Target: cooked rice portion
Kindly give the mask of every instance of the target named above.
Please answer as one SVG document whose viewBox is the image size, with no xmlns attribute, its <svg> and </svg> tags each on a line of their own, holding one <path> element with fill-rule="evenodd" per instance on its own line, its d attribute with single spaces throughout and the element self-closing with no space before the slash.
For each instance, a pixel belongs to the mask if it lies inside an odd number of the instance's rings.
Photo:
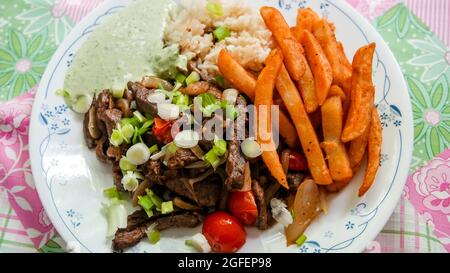
<svg viewBox="0 0 450 273">
<path fill-rule="evenodd" d="M 170 14 L 165 32 L 165 42 L 168 44 L 179 44 L 181 49 L 182 54 L 187 56 L 189 60 L 199 60 L 198 68 L 214 76 L 218 74 L 217 59 L 219 53 L 222 48 L 226 48 L 233 56 L 237 61 L 247 69 L 254 71 L 261 71 L 264 61 L 273 46 L 272 35 L 265 25 L 257 10 L 249 6 L 234 0 L 228 1 L 213 1 L 221 3 L 223 11 L 223 16 L 217 16 L 210 14 L 206 8 L 208 2 L 205 0 L 180 0 L 181 7 L 173 10 Z M 214 43 L 213 30 L 221 26 L 225 26 L 231 30 L 231 35 L 223 40 L 219 42 Z"/>
</svg>

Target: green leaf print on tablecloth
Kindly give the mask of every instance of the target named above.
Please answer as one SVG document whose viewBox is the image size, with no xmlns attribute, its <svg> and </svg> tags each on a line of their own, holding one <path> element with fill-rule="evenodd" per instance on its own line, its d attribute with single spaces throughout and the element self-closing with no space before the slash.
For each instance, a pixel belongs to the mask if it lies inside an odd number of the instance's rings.
<svg viewBox="0 0 450 273">
<path fill-rule="evenodd" d="M 58 46 L 73 27 L 72 19 L 64 13 L 64 8 L 60 5 L 61 1 L 53 0 L 37 0 L 15 1 L 0 1 L 0 102 L 8 100 L 25 92 L 34 86 L 41 78 L 47 64 Z"/>
<path fill-rule="evenodd" d="M 374 24 L 392 50 L 400 65 L 407 81 L 410 92 L 413 110 L 414 126 L 414 145 L 413 158 L 410 171 L 413 171 L 439 154 L 449 145 L 450 139 L 450 112 L 448 88 L 450 80 L 450 53 L 444 44 L 436 38 L 434 34 L 413 14 L 403 5 L 403 4 L 399 4 L 377 19 Z"/>
</svg>

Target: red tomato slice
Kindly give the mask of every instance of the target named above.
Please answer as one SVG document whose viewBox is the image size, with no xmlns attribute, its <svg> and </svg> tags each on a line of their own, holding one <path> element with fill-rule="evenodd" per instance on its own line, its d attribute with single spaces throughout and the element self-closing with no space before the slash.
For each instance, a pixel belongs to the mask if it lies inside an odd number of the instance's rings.
<svg viewBox="0 0 450 273">
<path fill-rule="evenodd" d="M 258 211 L 254 196 L 252 191 L 246 191 L 242 192 L 238 191 L 236 192 L 231 192 L 228 201 L 228 208 L 231 213 L 239 220 L 246 225 L 252 225 L 256 222 L 258 215 Z"/>
<path fill-rule="evenodd" d="M 206 238 L 211 247 L 214 252 L 234 252 L 242 247 L 246 240 L 246 233 L 243 227 L 236 218 L 229 214 L 223 211 L 218 211 L 211 214 L 206 217 L 203 223 L 202 233 Z"/>
</svg>

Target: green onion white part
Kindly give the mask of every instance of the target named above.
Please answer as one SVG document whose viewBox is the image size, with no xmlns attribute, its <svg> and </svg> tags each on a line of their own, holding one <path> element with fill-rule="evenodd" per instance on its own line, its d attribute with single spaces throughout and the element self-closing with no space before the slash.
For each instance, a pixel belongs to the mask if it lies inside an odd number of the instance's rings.
<svg viewBox="0 0 450 273">
<path fill-rule="evenodd" d="M 286 227 L 293 222 L 293 218 L 291 214 L 287 209 L 287 205 L 283 202 L 280 200 L 276 198 L 272 198 L 270 202 L 271 210 L 273 218 L 279 223 Z"/>
<path fill-rule="evenodd" d="M 82 95 L 77 97 L 75 101 L 73 102 L 72 107 L 73 110 L 78 113 L 86 113 L 89 109 L 92 103 L 92 96 L 85 94 L 87 95 Z"/>
<path fill-rule="evenodd" d="M 176 135 L 174 139 L 174 142 L 178 147 L 183 148 L 191 148 L 196 147 L 198 143 L 200 138 L 198 133 L 196 131 L 190 130 L 183 130 Z"/>
<path fill-rule="evenodd" d="M 249 158 L 255 158 L 261 155 L 262 152 L 261 149 L 260 145 L 254 140 L 250 139 L 245 139 L 241 144 L 241 149 L 244 155 Z"/>
<path fill-rule="evenodd" d="M 125 207 L 121 202 L 116 199 L 111 201 L 108 205 L 103 204 L 103 211 L 106 216 L 107 220 L 108 227 L 107 230 L 107 237 L 114 236 L 118 228 L 125 228 L 127 225 L 127 212 Z"/>
<path fill-rule="evenodd" d="M 211 248 L 205 236 L 201 233 L 197 233 L 190 239 L 185 241 L 185 244 L 194 248 L 198 251 L 204 253 L 206 253 L 211 252 Z"/>
<path fill-rule="evenodd" d="M 158 112 L 158 116 L 165 120 L 174 120 L 178 118 L 179 116 L 180 111 L 178 107 L 175 105 L 166 103 L 162 103 L 157 105 Z"/>
<path fill-rule="evenodd" d="M 223 91 L 222 95 L 222 99 L 228 103 L 232 105 L 234 105 L 236 102 L 238 94 L 238 91 L 235 89 L 231 88 Z"/>
<path fill-rule="evenodd" d="M 138 179 L 139 178 L 143 176 L 138 175 L 138 173 L 130 171 L 127 171 L 125 175 L 122 177 L 121 182 L 125 190 L 133 192 L 137 189 L 137 188 L 139 184 Z"/>
<path fill-rule="evenodd" d="M 143 143 L 136 143 L 127 150 L 126 157 L 130 163 L 134 164 L 135 165 L 139 165 L 143 164 L 149 160 L 150 156 L 149 148 Z"/>
</svg>

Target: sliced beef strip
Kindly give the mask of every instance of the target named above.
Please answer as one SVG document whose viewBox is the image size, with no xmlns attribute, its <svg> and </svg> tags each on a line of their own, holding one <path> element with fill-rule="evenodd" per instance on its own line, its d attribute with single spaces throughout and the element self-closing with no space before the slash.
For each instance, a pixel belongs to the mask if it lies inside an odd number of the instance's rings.
<svg viewBox="0 0 450 273">
<path fill-rule="evenodd" d="M 183 168 L 188 165 L 194 162 L 198 161 L 198 157 L 189 149 L 179 148 L 172 157 L 168 160 L 167 165 L 168 169 L 178 169 Z"/>
<path fill-rule="evenodd" d="M 95 101 L 95 107 L 98 109 L 104 109 L 104 110 L 108 109 L 112 109 L 114 106 L 114 102 L 113 97 L 110 91 L 106 89 L 99 93 Z"/>
<path fill-rule="evenodd" d="M 289 191 L 293 192 L 296 193 L 299 186 L 302 182 L 305 176 L 305 174 L 301 173 L 294 173 L 288 172 L 287 177 L 288 187 L 289 185 Z"/>
<path fill-rule="evenodd" d="M 151 114 L 152 116 L 156 116 L 157 114 L 157 104 L 155 103 L 150 103 L 148 100 L 148 96 L 155 91 L 153 90 L 155 89 L 148 89 L 141 84 L 137 82 L 128 82 L 128 89 L 132 91 L 135 97 L 137 109 L 142 112 L 145 113 Z"/>
<path fill-rule="evenodd" d="M 150 221 L 151 221 L 151 218 L 148 217 L 145 211 L 141 209 L 142 210 L 137 210 L 132 213 L 133 214 L 128 215 L 127 220 L 127 225 L 126 229 L 132 229 L 137 227 Z M 157 212 L 159 211 L 155 211 L 155 213 Z"/>
<path fill-rule="evenodd" d="M 114 184 L 119 191 L 125 191 L 125 189 L 124 189 L 121 181 L 123 176 L 118 161 L 117 161 L 113 163 L 112 170 L 113 180 Z"/>
<path fill-rule="evenodd" d="M 113 161 L 106 155 L 109 146 L 109 142 L 107 137 L 106 136 L 102 136 L 97 142 L 96 147 L 96 156 L 98 160 L 104 163 L 110 163 Z"/>
<path fill-rule="evenodd" d="M 102 134 L 98 125 L 97 116 L 97 110 L 95 106 L 95 102 L 93 102 L 88 112 L 84 114 L 83 128 L 83 132 L 85 141 L 89 149 L 93 149 L 96 145 L 96 140 L 100 138 Z"/>
<path fill-rule="evenodd" d="M 108 135 L 109 138 L 112 134 L 112 130 L 116 128 L 117 123 L 121 120 L 123 115 L 121 111 L 119 109 L 113 108 L 114 109 L 99 110 L 101 109 L 98 110 L 97 115 L 98 120 L 103 121 L 106 127 L 106 131 Z"/>
<path fill-rule="evenodd" d="M 211 207 L 216 206 L 219 200 L 221 189 L 221 183 L 216 179 L 211 179 L 209 178 L 203 181 L 198 182 L 191 186 L 189 178 L 185 177 L 177 177 L 179 178 L 170 179 L 164 182 L 164 185 L 170 190 L 176 193 L 193 201 L 197 202 L 198 205 L 202 206 Z"/>
<path fill-rule="evenodd" d="M 135 245 L 141 241 L 146 235 L 147 227 L 148 229 L 149 224 L 143 224 L 136 227 L 129 229 L 128 228 L 122 229 L 118 229 L 112 242 L 112 246 L 114 250 L 119 251 L 117 250 L 122 250 L 126 248 L 131 247 Z"/>
<path fill-rule="evenodd" d="M 264 230 L 268 228 L 268 224 L 267 205 L 265 201 L 264 193 L 263 189 L 257 180 L 253 180 L 252 185 L 252 190 L 257 204 L 258 210 L 258 217 L 255 225 L 259 229 Z"/>
<path fill-rule="evenodd" d="M 174 215 L 162 217 L 158 219 L 155 221 L 156 225 L 155 229 L 159 230 L 160 231 L 173 227 L 185 227 L 192 228 L 196 226 L 200 223 L 200 220 L 198 216 L 193 214 L 189 214 L 185 213 L 187 214 Z"/>
<path fill-rule="evenodd" d="M 244 179 L 244 172 L 246 160 L 241 152 L 240 146 L 241 142 L 237 137 L 242 134 L 240 130 L 244 130 L 244 128 L 239 128 L 239 127 L 236 121 L 234 124 L 234 134 L 232 140 L 228 141 L 229 147 L 229 153 L 226 164 L 226 170 L 228 177 L 225 182 L 229 190 L 230 189 L 241 189 L 243 185 Z M 242 107 L 238 107 L 239 115 L 242 116 L 246 114 L 244 109 L 245 105 L 245 100 L 238 95 L 237 104 Z"/>
<path fill-rule="evenodd" d="M 129 145 L 123 144 L 118 147 L 116 147 L 112 145 L 109 146 L 106 152 L 106 154 L 111 160 L 118 161 L 125 155 L 129 147 Z"/>
<path fill-rule="evenodd" d="M 178 169 L 174 169 L 170 170 L 164 169 L 161 162 L 156 160 L 151 160 L 146 163 L 144 170 L 144 173 L 147 179 L 151 182 L 156 183 L 162 185 L 164 185 L 165 181 L 176 178 L 176 177 L 180 176 L 179 170 Z"/>
</svg>

